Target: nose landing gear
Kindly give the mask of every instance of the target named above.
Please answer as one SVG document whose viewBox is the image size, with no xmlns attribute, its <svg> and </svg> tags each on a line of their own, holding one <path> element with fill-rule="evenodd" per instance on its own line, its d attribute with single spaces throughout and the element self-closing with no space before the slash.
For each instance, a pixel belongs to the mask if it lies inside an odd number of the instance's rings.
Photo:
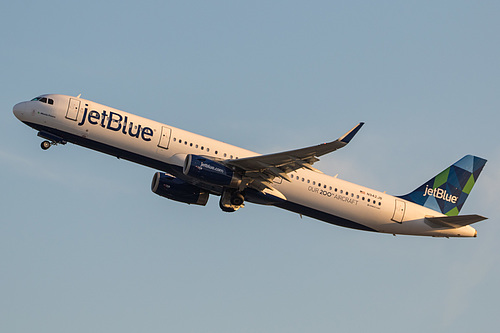
<svg viewBox="0 0 500 333">
<path fill-rule="evenodd" d="M 41 149 L 45 150 L 49 149 L 52 145 L 52 143 L 46 140 L 42 142 L 41 145 Z"/>
<path fill-rule="evenodd" d="M 63 144 L 63 145 L 67 143 L 64 139 L 51 133 L 39 131 L 38 136 L 48 140 L 43 141 L 40 146 L 44 150 L 45 150 L 49 149 L 52 145 Z"/>
</svg>

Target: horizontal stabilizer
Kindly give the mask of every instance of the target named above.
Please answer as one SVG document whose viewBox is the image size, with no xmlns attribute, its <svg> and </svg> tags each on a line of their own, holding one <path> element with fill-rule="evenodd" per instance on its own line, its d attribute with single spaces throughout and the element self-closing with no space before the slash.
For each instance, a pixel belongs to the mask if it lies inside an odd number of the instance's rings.
<svg viewBox="0 0 500 333">
<path fill-rule="evenodd" d="M 426 217 L 425 220 L 434 224 L 445 227 L 457 228 L 472 224 L 486 219 L 488 218 L 478 215 L 461 215 L 457 216 L 453 216 L 431 217 Z"/>
</svg>

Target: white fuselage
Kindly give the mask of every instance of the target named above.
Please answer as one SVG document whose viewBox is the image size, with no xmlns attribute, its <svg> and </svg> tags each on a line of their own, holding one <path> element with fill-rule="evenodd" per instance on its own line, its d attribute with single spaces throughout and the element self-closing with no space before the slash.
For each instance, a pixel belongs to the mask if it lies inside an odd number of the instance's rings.
<svg viewBox="0 0 500 333">
<path fill-rule="evenodd" d="M 53 104 L 31 101 L 19 103 L 14 108 L 14 113 L 19 120 L 40 131 L 46 131 L 64 138 L 68 141 L 161 170 L 179 175 L 187 154 L 202 155 L 215 160 L 234 159 L 260 155 L 254 152 L 115 109 L 84 99 L 62 95 L 43 95 L 53 100 Z M 290 182 L 277 178 L 273 185 L 285 198 L 284 202 L 276 206 L 331 223 L 359 229 L 386 233 L 448 237 L 472 237 L 476 235 L 475 229 L 469 226 L 451 228 L 431 226 L 425 222 L 425 217 L 444 216 L 441 213 L 402 199 L 311 170 L 300 169 L 289 174 Z"/>
</svg>

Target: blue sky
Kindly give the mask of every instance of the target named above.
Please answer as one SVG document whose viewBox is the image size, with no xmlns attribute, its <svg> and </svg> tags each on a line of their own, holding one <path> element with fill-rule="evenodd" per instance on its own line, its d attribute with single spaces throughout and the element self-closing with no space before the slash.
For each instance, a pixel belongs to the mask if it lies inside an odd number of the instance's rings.
<svg viewBox="0 0 500 333">
<path fill-rule="evenodd" d="M 500 45 L 498 41 L 500 3 L 493 1 L 252 1 L 177 1 L 50 1 L 3 2 L 0 6 L 2 90 L 0 127 L 4 144 L 0 149 L 2 180 L 0 238 L 0 332 L 305 332 L 423 332 L 495 332 L 498 327 L 500 228 L 496 191 L 499 184 Z M 235 214 L 222 213 L 214 196 L 206 207 L 192 207 L 155 196 L 149 189 L 154 170 L 71 145 L 41 151 L 36 132 L 18 122 L 12 114 L 12 105 L 43 93 L 76 95 L 265 154 L 333 140 L 360 121 L 367 123 L 348 147 L 322 158 L 315 166 L 332 175 L 396 195 L 411 191 L 466 154 L 474 154 L 489 160 L 462 213 L 479 213 L 491 219 L 477 224 L 478 239 L 438 239 L 378 234 L 340 228 L 274 208 L 249 204 Z"/>
</svg>

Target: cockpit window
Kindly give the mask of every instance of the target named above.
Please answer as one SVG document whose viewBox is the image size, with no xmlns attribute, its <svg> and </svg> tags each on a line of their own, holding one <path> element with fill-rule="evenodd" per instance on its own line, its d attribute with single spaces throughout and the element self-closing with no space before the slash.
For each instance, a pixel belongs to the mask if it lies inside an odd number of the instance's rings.
<svg viewBox="0 0 500 333">
<path fill-rule="evenodd" d="M 43 103 L 47 103 L 51 105 L 55 104 L 54 103 L 53 99 L 51 99 L 46 97 L 38 96 L 40 97 L 36 97 L 31 100 L 32 101 L 39 101 Z"/>
</svg>

